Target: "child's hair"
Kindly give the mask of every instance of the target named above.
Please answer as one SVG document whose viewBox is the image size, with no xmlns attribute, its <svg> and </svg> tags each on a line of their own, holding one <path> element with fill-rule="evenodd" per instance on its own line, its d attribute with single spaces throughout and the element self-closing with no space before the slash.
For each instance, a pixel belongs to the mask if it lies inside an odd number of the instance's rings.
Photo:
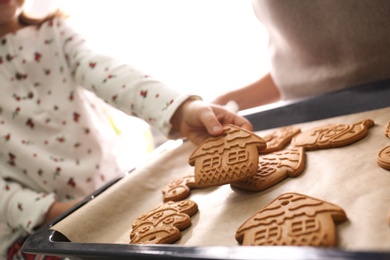
<svg viewBox="0 0 390 260">
<path fill-rule="evenodd" d="M 69 16 L 59 9 L 55 11 L 42 18 L 38 18 L 32 17 L 27 14 L 24 12 L 22 12 L 19 16 L 19 22 L 23 25 L 30 26 L 28 25 L 38 26 L 38 27 L 42 25 L 44 22 L 49 21 L 57 17 L 62 17 L 66 18 Z"/>
</svg>

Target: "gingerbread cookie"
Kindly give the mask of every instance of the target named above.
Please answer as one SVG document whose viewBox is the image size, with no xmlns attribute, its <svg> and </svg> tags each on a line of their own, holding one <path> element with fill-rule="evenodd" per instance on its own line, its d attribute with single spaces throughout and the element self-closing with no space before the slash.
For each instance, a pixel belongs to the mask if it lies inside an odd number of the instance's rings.
<svg viewBox="0 0 390 260">
<path fill-rule="evenodd" d="M 166 244 L 173 243 L 180 239 L 181 235 L 180 231 L 186 229 L 191 225 L 191 221 L 190 217 L 195 214 L 198 210 L 197 204 L 190 200 L 185 200 L 178 202 L 173 202 L 171 201 L 163 204 L 136 219 L 132 226 L 132 230 L 130 234 L 130 244 Z"/>
<path fill-rule="evenodd" d="M 193 152 L 189 159 L 189 164 L 195 167 L 195 183 L 202 188 L 230 183 L 236 181 L 252 176 L 257 172 L 259 158 L 259 151 L 266 149 L 266 143 L 263 139 L 252 132 L 246 130 L 233 125 L 225 125 L 223 135 L 209 138 Z"/>
<path fill-rule="evenodd" d="M 387 221 L 388 219 L 388 225 L 390 225 L 390 211 L 389 209 L 387 216 L 388 216 Z"/>
<path fill-rule="evenodd" d="M 385 130 L 385 136 L 389 138 L 390 138 L 390 123 L 389 121 Z"/>
<path fill-rule="evenodd" d="M 390 145 L 385 147 L 378 153 L 377 158 L 377 164 L 381 167 L 387 170 L 390 170 Z"/>
<path fill-rule="evenodd" d="M 389 170 L 390 170 L 390 145 L 385 147 L 377 154 L 377 164 L 384 169 Z M 390 122 L 388 122 L 387 126 L 385 129 L 385 136 L 389 138 L 390 138 Z"/>
<path fill-rule="evenodd" d="M 289 126 L 281 128 L 275 130 L 269 134 L 261 137 L 266 141 L 267 145 L 266 149 L 260 151 L 259 153 L 261 154 L 265 154 L 273 152 L 282 150 L 286 145 L 290 143 L 292 138 L 296 135 L 301 132 L 300 128 L 295 126 Z"/>
<path fill-rule="evenodd" d="M 248 246 L 304 246 L 333 247 L 337 245 L 335 223 L 341 223 L 347 220 L 345 212 L 337 205 L 304 195 L 296 193 L 285 193 L 274 200 L 250 218 L 243 224 L 239 227 L 236 233 L 236 239 L 240 244 Z"/>
<path fill-rule="evenodd" d="M 339 147 L 348 145 L 358 141 L 365 137 L 368 133 L 368 128 L 374 126 L 374 121 L 370 119 L 367 119 L 350 125 L 348 124 L 335 124 L 326 126 L 322 126 L 311 129 L 312 130 L 305 131 L 293 137 L 292 142 L 293 145 L 299 147 L 303 147 L 307 150 L 314 150 Z"/>
<path fill-rule="evenodd" d="M 295 177 L 299 175 L 303 172 L 305 165 L 305 157 L 306 159 L 304 148 L 300 147 L 293 147 L 293 148 L 281 151 L 268 154 L 269 155 L 260 156 L 259 161 L 259 168 L 257 173 L 253 176 L 246 179 L 231 183 L 231 186 L 236 188 L 243 189 L 251 191 L 260 191 L 264 190 L 273 185 L 283 180 L 288 177 Z"/>
<path fill-rule="evenodd" d="M 190 195 L 191 191 L 189 190 L 194 189 L 199 187 L 195 184 L 195 179 L 194 175 L 189 175 L 180 178 L 167 184 L 162 190 L 164 201 L 164 202 L 171 201 L 178 201 L 182 200 L 186 198 Z"/>
</svg>

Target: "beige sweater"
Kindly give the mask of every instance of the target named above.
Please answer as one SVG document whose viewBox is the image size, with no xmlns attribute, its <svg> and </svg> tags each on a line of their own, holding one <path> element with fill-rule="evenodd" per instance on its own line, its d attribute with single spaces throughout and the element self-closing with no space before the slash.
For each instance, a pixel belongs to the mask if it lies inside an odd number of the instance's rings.
<svg viewBox="0 0 390 260">
<path fill-rule="evenodd" d="M 282 99 L 292 99 L 310 96 L 383 79 L 390 78 L 390 0 L 253 0 L 254 9 L 257 16 L 267 29 L 269 33 L 269 46 L 272 68 L 272 75 L 282 94 Z"/>
</svg>

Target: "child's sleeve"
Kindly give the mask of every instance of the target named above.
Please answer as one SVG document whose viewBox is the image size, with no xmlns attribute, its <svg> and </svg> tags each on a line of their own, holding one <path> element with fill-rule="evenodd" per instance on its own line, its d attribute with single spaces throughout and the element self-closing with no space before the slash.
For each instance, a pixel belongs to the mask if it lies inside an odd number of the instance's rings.
<svg viewBox="0 0 390 260">
<path fill-rule="evenodd" d="M 167 137 L 171 129 L 170 120 L 175 111 L 190 95 L 184 94 L 169 88 L 160 82 L 145 74 L 135 68 L 109 57 L 92 52 L 86 45 L 83 39 L 69 27 L 65 23 L 59 28 L 62 32 L 63 44 L 63 48 L 70 68 L 73 73 L 76 83 L 94 92 L 101 98 L 111 105 L 128 114 L 134 116 L 141 118 L 161 131 Z"/>
<path fill-rule="evenodd" d="M 22 228 L 27 234 L 31 234 L 37 226 L 41 224 L 44 219 L 46 213 L 55 200 L 55 194 L 38 193 L 26 188 L 16 182 L 11 181 L 7 181 L 2 178 L 0 180 L 0 222 L 6 223 L 9 227 L 17 229 Z"/>
</svg>

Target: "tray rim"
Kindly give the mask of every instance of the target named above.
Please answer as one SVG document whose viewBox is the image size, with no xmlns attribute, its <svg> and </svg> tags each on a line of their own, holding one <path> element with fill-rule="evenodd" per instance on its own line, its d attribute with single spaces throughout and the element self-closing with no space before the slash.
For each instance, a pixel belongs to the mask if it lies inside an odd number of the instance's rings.
<svg viewBox="0 0 390 260">
<path fill-rule="evenodd" d="M 261 260 L 278 259 L 311 259 L 315 260 L 324 259 L 344 259 L 348 260 L 373 259 L 380 260 L 390 259 L 390 251 L 370 251 L 344 250 L 336 248 L 303 247 L 295 246 L 264 246 L 260 247 L 252 246 L 185 246 L 173 244 L 171 245 L 145 245 L 106 243 L 74 243 L 69 241 L 63 234 L 56 230 L 51 229 L 51 227 L 96 197 L 122 178 L 119 178 L 109 183 L 86 198 L 74 207 L 64 214 L 41 228 L 28 238 L 23 246 L 23 251 L 27 253 L 59 256 L 66 257 L 73 259 L 136 259 L 158 259 L 162 260 L 169 259 L 223 259 L 246 260 L 257 259 Z"/>
</svg>

